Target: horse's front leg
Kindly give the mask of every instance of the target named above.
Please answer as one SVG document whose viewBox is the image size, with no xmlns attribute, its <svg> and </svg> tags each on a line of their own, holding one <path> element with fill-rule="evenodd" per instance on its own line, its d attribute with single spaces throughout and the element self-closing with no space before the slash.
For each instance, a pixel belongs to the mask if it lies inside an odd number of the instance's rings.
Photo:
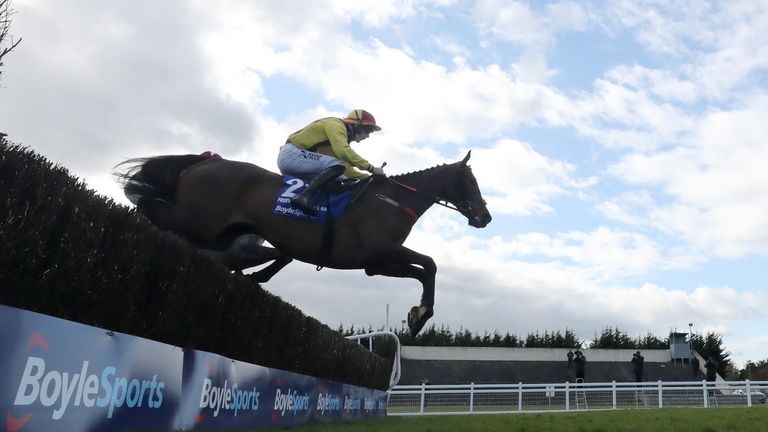
<svg viewBox="0 0 768 432">
<path fill-rule="evenodd" d="M 415 278 L 422 283 L 423 289 L 420 306 L 413 306 L 408 314 L 408 322 L 410 333 L 414 336 L 419 333 L 429 318 L 433 316 L 434 297 L 436 266 L 434 260 L 430 257 L 416 252 L 402 246 L 392 250 L 378 251 L 372 254 L 366 262 L 365 271 L 369 276 L 378 275 L 409 278 Z"/>
</svg>

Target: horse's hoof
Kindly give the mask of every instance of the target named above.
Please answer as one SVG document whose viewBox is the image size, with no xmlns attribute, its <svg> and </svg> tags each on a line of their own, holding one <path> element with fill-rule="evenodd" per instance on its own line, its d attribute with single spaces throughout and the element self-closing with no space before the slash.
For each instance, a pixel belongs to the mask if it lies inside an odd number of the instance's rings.
<svg viewBox="0 0 768 432">
<path fill-rule="evenodd" d="M 413 306 L 409 312 L 407 318 L 409 328 L 411 336 L 415 337 L 419 333 L 426 323 L 433 315 L 433 310 L 431 307 L 423 306 Z"/>
</svg>

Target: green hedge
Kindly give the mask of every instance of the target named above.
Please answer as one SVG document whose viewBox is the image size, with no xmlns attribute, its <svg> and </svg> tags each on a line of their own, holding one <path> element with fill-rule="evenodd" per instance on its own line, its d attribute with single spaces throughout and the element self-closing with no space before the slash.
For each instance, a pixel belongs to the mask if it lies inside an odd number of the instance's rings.
<svg viewBox="0 0 768 432">
<path fill-rule="evenodd" d="M 161 232 L 134 211 L 96 194 L 62 167 L 56 166 L 27 148 L 3 140 L 0 144 L 0 303 L 107 329 L 139 336 L 178 346 L 217 353 L 238 360 L 362 386 L 382 389 L 387 387 L 391 362 L 368 351 L 273 295 L 245 277 L 230 274 L 227 269 L 198 253 L 184 241 L 171 234 Z"/>
</svg>

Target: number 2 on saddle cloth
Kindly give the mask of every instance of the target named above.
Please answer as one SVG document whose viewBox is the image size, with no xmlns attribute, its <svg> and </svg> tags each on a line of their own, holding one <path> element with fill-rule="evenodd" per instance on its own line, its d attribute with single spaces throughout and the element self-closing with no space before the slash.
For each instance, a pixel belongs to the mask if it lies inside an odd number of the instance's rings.
<svg viewBox="0 0 768 432">
<path fill-rule="evenodd" d="M 318 262 L 322 263 L 332 249 L 335 228 L 335 221 L 343 212 L 350 203 L 362 193 L 369 180 L 361 181 L 355 181 L 350 184 L 341 183 L 338 191 L 319 190 L 311 197 L 311 201 L 316 204 L 316 214 L 309 214 L 291 203 L 291 199 L 303 191 L 306 187 L 305 181 L 289 175 L 283 175 L 284 182 L 277 195 L 272 210 L 273 214 L 324 224 L 322 243 L 318 256 Z M 323 265 L 318 265 L 317 270 L 323 269 Z"/>
</svg>

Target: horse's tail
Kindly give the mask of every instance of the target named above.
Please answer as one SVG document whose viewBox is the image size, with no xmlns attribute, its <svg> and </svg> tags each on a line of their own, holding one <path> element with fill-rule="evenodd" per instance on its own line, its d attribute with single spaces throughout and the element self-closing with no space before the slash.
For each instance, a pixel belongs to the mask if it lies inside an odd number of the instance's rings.
<svg viewBox="0 0 768 432">
<path fill-rule="evenodd" d="M 121 185 L 127 198 L 133 203 L 138 205 L 140 200 L 146 201 L 150 200 L 175 201 L 176 190 L 179 177 L 184 170 L 193 165 L 202 162 L 210 157 L 206 155 L 199 155 L 189 154 L 187 155 L 170 155 L 145 158 L 137 158 L 126 160 L 115 167 L 114 176 Z"/>
</svg>

